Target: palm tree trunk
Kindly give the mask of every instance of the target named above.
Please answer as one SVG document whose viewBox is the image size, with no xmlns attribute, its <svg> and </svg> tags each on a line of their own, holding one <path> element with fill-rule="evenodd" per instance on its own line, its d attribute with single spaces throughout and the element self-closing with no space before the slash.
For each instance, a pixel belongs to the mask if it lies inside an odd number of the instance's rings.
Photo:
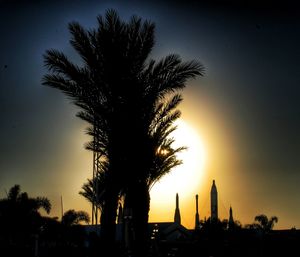
<svg viewBox="0 0 300 257">
<path fill-rule="evenodd" d="M 101 238 L 103 245 L 103 249 L 100 251 L 105 253 L 104 256 L 115 256 L 111 254 L 113 254 L 116 235 L 116 219 L 118 203 L 118 191 L 114 188 L 109 188 L 108 186 L 106 193 L 101 218 Z"/>
<path fill-rule="evenodd" d="M 137 252 L 137 256 L 147 256 L 148 250 L 148 223 L 150 204 L 150 197 L 148 189 L 146 186 L 142 186 L 144 187 L 140 188 L 138 193 L 137 194 L 138 198 L 134 207 L 133 211 L 136 215 L 135 223 L 134 224 L 137 237 L 136 238 Z"/>
<path fill-rule="evenodd" d="M 144 183 L 139 182 L 131 186 L 131 187 L 126 194 L 125 201 L 125 209 L 130 209 L 132 214 L 132 236 L 131 234 L 132 241 L 128 250 L 132 252 L 134 257 L 142 257 L 147 256 L 148 248 L 148 216 L 150 208 L 150 196 L 148 186 Z"/>
</svg>

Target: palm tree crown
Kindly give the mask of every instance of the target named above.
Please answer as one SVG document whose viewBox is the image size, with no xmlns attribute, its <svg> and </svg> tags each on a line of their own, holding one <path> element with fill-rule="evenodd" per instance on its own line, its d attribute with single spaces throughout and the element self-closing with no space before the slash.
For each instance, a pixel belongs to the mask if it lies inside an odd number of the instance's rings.
<svg viewBox="0 0 300 257">
<path fill-rule="evenodd" d="M 77 225 L 81 222 L 84 222 L 89 223 L 90 219 L 88 213 L 84 211 L 76 211 L 72 209 L 65 212 L 62 218 L 62 224 L 66 225 L 67 226 Z"/>
<path fill-rule="evenodd" d="M 20 246 L 28 244 L 34 234 L 38 234 L 45 222 L 45 218 L 40 214 L 39 210 L 42 209 L 48 213 L 48 215 L 51 209 L 51 204 L 49 200 L 45 197 L 29 197 L 26 192 L 21 192 L 21 188 L 18 184 L 9 189 L 9 191 L 6 198 L 0 199 L 0 242 L 2 238 L 6 244 L 10 246 L 14 246 L 16 245 Z"/>
<path fill-rule="evenodd" d="M 273 216 L 269 219 L 266 215 L 262 214 L 255 216 L 255 221 L 256 221 L 259 223 L 257 224 L 259 228 L 266 232 L 268 232 L 272 230 L 276 222 L 277 224 L 278 220 L 278 217 L 274 216 Z"/>
</svg>

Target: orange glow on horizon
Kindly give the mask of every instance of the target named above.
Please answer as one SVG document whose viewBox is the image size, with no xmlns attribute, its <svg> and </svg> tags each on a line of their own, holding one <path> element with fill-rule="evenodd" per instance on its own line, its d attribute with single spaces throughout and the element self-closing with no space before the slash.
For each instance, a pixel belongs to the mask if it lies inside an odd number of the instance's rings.
<svg viewBox="0 0 300 257">
<path fill-rule="evenodd" d="M 179 159 L 183 159 L 183 164 L 164 176 L 151 190 L 151 206 L 149 216 L 149 222 L 174 221 L 175 197 L 178 192 L 182 224 L 191 230 L 194 226 L 195 214 L 195 195 L 199 194 L 199 213 L 202 220 L 210 216 L 210 190 L 213 178 L 215 179 L 219 195 L 219 219 L 228 219 L 228 212 L 232 205 L 234 219 L 239 220 L 243 225 L 253 223 L 255 215 L 263 213 L 269 216 L 274 215 L 279 216 L 279 222 L 275 228 L 289 228 L 293 226 L 298 226 L 296 213 L 291 215 L 287 209 L 279 210 L 269 204 L 264 193 L 262 185 L 264 181 L 262 177 L 253 178 L 244 170 L 248 168 L 240 160 L 240 153 L 237 147 L 237 139 L 231 129 L 229 121 L 223 119 L 223 115 L 217 115 L 213 108 L 204 108 L 208 103 L 193 98 L 193 89 L 185 96 L 188 100 L 182 103 L 183 118 L 178 121 L 178 128 L 173 134 L 175 141 L 174 146 L 188 146 L 187 150 L 180 154 Z M 64 149 L 59 149 L 65 154 L 61 154 L 47 168 L 51 170 L 44 179 L 53 183 L 37 183 L 38 187 L 35 191 L 29 191 L 31 181 L 27 183 L 16 181 L 21 184 L 23 189 L 33 196 L 39 196 L 43 195 L 49 197 L 53 207 L 50 216 L 61 216 L 60 200 L 62 194 L 65 212 L 69 209 L 84 210 L 91 214 L 91 205 L 78 193 L 86 179 L 92 177 L 92 154 L 84 149 L 83 144 L 91 139 L 83 133 L 86 124 L 78 120 L 73 120 L 78 124 L 70 134 L 69 140 Z M 76 149 L 71 153 L 65 149 Z"/>
</svg>

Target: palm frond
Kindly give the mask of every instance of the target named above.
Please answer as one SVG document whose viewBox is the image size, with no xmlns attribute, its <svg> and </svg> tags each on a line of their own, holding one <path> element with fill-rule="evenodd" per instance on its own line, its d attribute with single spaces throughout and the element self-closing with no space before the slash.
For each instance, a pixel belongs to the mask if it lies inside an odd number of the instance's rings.
<svg viewBox="0 0 300 257">
<path fill-rule="evenodd" d="M 87 212 L 83 211 L 76 211 L 72 209 L 67 211 L 63 214 L 62 220 L 62 224 L 69 226 L 76 225 L 83 221 L 84 222 L 89 223 L 90 219 L 90 218 Z"/>
<path fill-rule="evenodd" d="M 93 46 L 91 38 L 95 37 L 93 31 L 90 32 L 85 30 L 78 22 L 73 22 L 69 24 L 69 30 L 72 36 L 70 42 L 74 49 L 77 51 L 84 62 L 86 66 L 87 66 L 93 71 L 101 72 L 99 70 L 99 68 L 97 54 L 96 55 L 95 47 Z"/>
<path fill-rule="evenodd" d="M 44 197 L 38 197 L 35 199 L 37 204 L 38 209 L 41 208 L 43 208 L 47 213 L 48 214 L 49 214 L 51 210 L 51 206 L 52 207 L 50 202 L 48 198 Z"/>
<path fill-rule="evenodd" d="M 181 94 L 175 94 L 170 99 L 163 101 L 160 102 L 156 107 L 152 115 L 151 120 L 150 130 L 154 130 L 167 116 L 175 110 L 175 112 L 176 112 L 175 108 L 179 105 L 182 100 L 183 100 Z M 179 112 L 177 115 L 179 114 L 179 116 L 180 116 Z"/>
</svg>

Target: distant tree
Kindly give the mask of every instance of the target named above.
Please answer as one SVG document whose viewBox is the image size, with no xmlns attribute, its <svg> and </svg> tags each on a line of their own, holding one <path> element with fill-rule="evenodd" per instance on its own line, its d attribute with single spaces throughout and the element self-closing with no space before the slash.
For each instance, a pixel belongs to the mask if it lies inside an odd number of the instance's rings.
<svg viewBox="0 0 300 257">
<path fill-rule="evenodd" d="M 245 223 L 244 228 L 247 229 L 253 230 L 258 228 L 258 227 L 257 223 L 253 223 L 251 224 L 246 224 Z"/>
<path fill-rule="evenodd" d="M 237 229 L 241 229 L 242 227 L 242 225 L 240 221 L 238 220 L 234 220 L 234 228 Z"/>
<path fill-rule="evenodd" d="M 21 192 L 21 188 L 18 184 L 9 189 L 9 191 L 6 198 L 0 199 L 0 237 L 4 237 L 4 240 L 7 245 L 21 245 L 26 246 L 34 235 L 39 233 L 44 223 L 44 219 L 38 210 L 43 209 L 49 214 L 51 209 L 51 204 L 49 200 L 45 197 L 29 197 L 26 192 Z"/>
<path fill-rule="evenodd" d="M 107 174 L 108 164 L 107 162 L 101 162 L 99 167 L 100 169 L 93 179 L 88 179 L 86 183 L 83 184 L 82 189 L 79 193 L 81 195 L 89 202 L 93 205 L 95 218 L 96 220 L 96 225 L 98 222 L 98 213 L 102 213 L 105 197 L 105 193 L 107 185 L 105 181 L 105 175 Z"/>
<path fill-rule="evenodd" d="M 20 217 L 15 220 L 16 221 L 23 217 L 26 218 L 30 218 L 40 216 L 39 209 L 44 209 L 49 215 L 51 208 L 51 204 L 49 200 L 45 197 L 37 197 L 33 198 L 28 196 L 27 192 L 21 192 L 21 189 L 19 185 L 14 185 L 9 191 L 6 198 L 0 199 L 0 213 L 1 217 L 5 217 L 12 220 L 17 216 Z"/>
<path fill-rule="evenodd" d="M 276 222 L 277 224 L 278 220 L 278 217 L 274 216 L 273 216 L 269 219 L 266 215 L 262 214 L 255 216 L 254 220 L 257 221 L 251 224 L 246 224 L 245 227 L 247 229 L 259 230 L 265 233 L 266 233 L 272 230 Z"/>
<path fill-rule="evenodd" d="M 29 213 L 37 213 L 40 208 L 44 209 L 49 215 L 51 208 L 51 204 L 49 200 L 45 197 L 39 197 L 33 198 L 29 197 L 27 193 L 25 192 L 21 192 L 21 188 L 20 185 L 14 185 L 9 191 L 7 195 L 7 198 L 0 199 L 0 204 L 1 212 L 10 211 L 11 211 L 10 207 L 20 208 L 22 210 L 22 214 Z M 9 207 L 5 209 L 4 207 Z M 20 215 L 21 213 L 17 214 Z"/>
<path fill-rule="evenodd" d="M 258 228 L 264 231 L 264 232 L 268 232 L 272 230 L 276 222 L 277 224 L 278 220 L 278 217 L 274 216 L 273 216 L 270 218 L 269 218 L 265 215 L 264 214 L 260 214 L 255 217 L 255 221 L 257 221 L 256 225 L 257 227 Z"/>
<path fill-rule="evenodd" d="M 211 220 L 210 216 L 208 219 L 202 220 L 200 222 L 202 232 L 209 233 L 220 233 L 226 231 L 228 227 L 228 221 L 227 219 L 219 220 L 221 219 L 215 220 Z"/>
<path fill-rule="evenodd" d="M 89 223 L 90 219 L 90 218 L 87 212 L 83 211 L 76 211 L 72 209 L 67 211 L 63 214 L 62 220 L 62 224 L 68 226 L 77 225 L 81 222 Z"/>
</svg>

